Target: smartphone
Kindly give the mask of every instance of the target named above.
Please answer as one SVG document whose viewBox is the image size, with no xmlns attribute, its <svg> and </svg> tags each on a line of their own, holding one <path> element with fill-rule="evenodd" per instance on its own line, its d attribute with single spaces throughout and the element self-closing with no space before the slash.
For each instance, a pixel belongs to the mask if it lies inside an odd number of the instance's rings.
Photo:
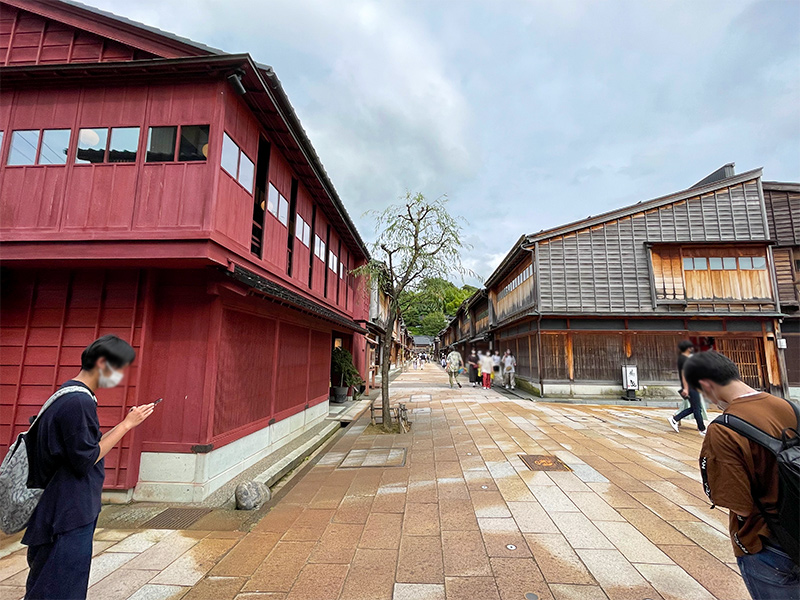
<svg viewBox="0 0 800 600">
<path fill-rule="evenodd" d="M 157 398 L 159 399 L 155 400 L 153 404 L 154 406 L 157 405 L 163 401 L 163 397 L 161 398 Z"/>
</svg>

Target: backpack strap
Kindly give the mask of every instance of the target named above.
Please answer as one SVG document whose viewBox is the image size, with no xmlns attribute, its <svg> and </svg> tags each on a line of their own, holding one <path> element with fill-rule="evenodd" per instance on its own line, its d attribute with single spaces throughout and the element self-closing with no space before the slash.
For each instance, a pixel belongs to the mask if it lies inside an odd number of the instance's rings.
<svg viewBox="0 0 800 600">
<path fill-rule="evenodd" d="M 723 413 L 711 422 L 722 425 L 741 435 L 751 441 L 763 446 L 776 455 L 780 453 L 783 448 L 782 441 L 769 435 L 760 429 L 754 426 L 748 422 L 736 416 Z"/>
<path fill-rule="evenodd" d="M 92 393 L 86 388 L 82 386 L 69 386 L 60 389 L 55 392 L 44 404 L 29 428 L 29 431 L 39 419 L 45 411 L 48 408 L 59 398 L 69 393 L 83 392 L 89 395 L 96 401 L 96 399 Z"/>
</svg>

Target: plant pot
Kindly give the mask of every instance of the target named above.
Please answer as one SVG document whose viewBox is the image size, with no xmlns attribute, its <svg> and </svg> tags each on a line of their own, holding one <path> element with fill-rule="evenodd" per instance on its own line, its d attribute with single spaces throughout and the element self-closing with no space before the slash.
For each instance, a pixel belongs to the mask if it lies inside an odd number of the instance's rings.
<svg viewBox="0 0 800 600">
<path fill-rule="evenodd" d="M 333 386 L 332 388 L 333 394 L 332 398 L 334 403 L 344 403 L 346 400 L 349 387 L 345 386 Z"/>
</svg>

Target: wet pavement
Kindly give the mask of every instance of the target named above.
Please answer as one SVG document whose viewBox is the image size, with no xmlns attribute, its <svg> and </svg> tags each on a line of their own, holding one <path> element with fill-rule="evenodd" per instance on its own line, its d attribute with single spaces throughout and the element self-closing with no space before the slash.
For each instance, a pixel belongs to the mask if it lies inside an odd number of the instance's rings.
<svg viewBox="0 0 800 600">
<path fill-rule="evenodd" d="M 185 531 L 104 528 L 97 530 L 89 598 L 96 600 L 199 600 L 596 600 L 747 600 L 727 535 L 727 513 L 709 507 L 702 490 L 696 461 L 702 438 L 688 421 L 678 435 L 665 422 L 670 409 L 535 403 L 472 387 L 450 390 L 443 370 L 429 364 L 424 370 L 404 373 L 393 384 L 393 400 L 406 402 L 413 422 L 410 434 L 367 434 L 368 414 L 353 424 L 286 488 L 271 508 L 257 522 L 235 519 L 215 518 L 217 532 L 202 529 L 202 521 Z M 11 600 L 22 597 L 26 568 L 24 550 L 11 538 L 0 543 L 0 597 Z M 519 454 L 557 456 L 570 470 L 531 471 Z"/>
</svg>

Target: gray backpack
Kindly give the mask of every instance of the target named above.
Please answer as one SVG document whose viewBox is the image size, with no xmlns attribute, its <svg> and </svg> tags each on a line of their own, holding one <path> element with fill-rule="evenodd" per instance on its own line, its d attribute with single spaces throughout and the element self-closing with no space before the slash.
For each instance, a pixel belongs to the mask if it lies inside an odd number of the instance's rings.
<svg viewBox="0 0 800 600">
<path fill-rule="evenodd" d="M 43 489 L 28 489 L 27 482 L 29 471 L 29 465 L 26 444 L 26 431 L 19 435 L 0 465 L 0 530 L 7 534 L 13 534 L 25 528 L 44 491 Z M 81 392 L 92 395 L 89 390 L 81 386 L 69 386 L 58 390 L 45 402 L 31 426 L 39 419 L 46 409 L 52 405 L 58 398 L 68 393 Z"/>
</svg>

